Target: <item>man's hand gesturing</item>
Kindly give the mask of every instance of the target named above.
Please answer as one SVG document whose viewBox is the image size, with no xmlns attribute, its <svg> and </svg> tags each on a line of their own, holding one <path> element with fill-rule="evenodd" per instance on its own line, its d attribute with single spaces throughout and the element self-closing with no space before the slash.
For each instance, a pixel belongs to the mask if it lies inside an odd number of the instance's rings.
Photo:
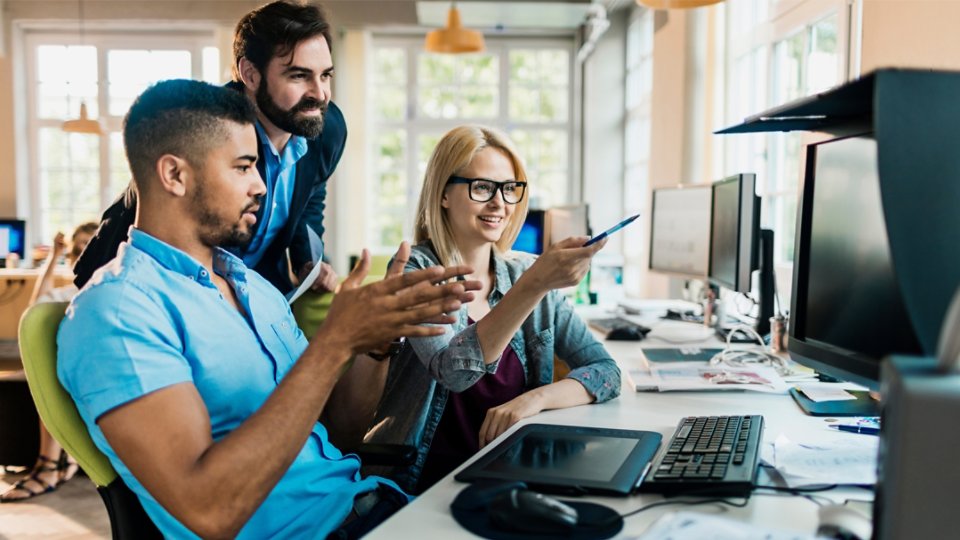
<svg viewBox="0 0 960 540">
<path fill-rule="evenodd" d="M 360 286 L 369 269 L 370 263 L 369 253 L 364 249 L 359 262 L 342 284 L 332 304 L 325 322 L 318 331 L 317 337 L 324 341 L 325 345 L 350 356 L 376 349 L 384 343 L 403 336 L 420 337 L 443 334 L 444 328 L 436 326 L 423 326 L 424 323 L 447 324 L 455 322 L 455 318 L 446 314 L 459 310 L 462 304 L 472 300 L 476 284 L 472 282 L 447 281 L 457 276 L 471 273 L 472 269 L 466 266 L 442 267 L 438 266 L 399 275 L 409 255 L 409 245 L 403 243 L 387 277 L 382 281 L 364 286 Z"/>
</svg>

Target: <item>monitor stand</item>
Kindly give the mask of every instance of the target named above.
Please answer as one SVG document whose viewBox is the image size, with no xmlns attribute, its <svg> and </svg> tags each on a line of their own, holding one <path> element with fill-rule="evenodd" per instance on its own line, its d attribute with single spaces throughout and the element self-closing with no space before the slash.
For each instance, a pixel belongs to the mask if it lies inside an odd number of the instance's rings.
<svg viewBox="0 0 960 540">
<path fill-rule="evenodd" d="M 790 394 L 804 413 L 810 416 L 880 416 L 879 401 L 872 397 L 868 391 L 862 391 L 848 390 L 847 392 L 855 396 L 857 400 L 827 401 L 818 402 L 808 399 L 798 388 L 790 388 Z"/>
</svg>

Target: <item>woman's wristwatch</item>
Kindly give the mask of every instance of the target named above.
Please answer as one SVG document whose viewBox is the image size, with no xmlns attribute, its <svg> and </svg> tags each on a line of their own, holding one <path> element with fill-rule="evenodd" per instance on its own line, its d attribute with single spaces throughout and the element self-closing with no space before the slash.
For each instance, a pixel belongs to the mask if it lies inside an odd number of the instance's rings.
<svg viewBox="0 0 960 540">
<path fill-rule="evenodd" d="M 382 352 L 371 351 L 366 353 L 366 355 L 377 361 L 383 361 L 392 358 L 400 352 L 405 342 L 405 337 L 401 337 L 391 342 L 386 352 Z"/>
</svg>

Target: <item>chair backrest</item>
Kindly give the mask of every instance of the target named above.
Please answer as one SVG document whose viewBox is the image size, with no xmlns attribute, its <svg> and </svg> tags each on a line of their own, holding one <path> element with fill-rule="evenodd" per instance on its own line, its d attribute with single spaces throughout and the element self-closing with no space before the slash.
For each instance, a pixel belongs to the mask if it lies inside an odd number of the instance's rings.
<svg viewBox="0 0 960 540">
<path fill-rule="evenodd" d="M 60 383 L 57 374 L 57 346 L 56 339 L 59 325 L 64 316 L 67 302 L 34 304 L 21 317 L 19 328 L 19 342 L 24 370 L 40 417 L 49 432 L 78 463 L 94 483 L 99 487 L 106 487 L 118 476 L 107 458 L 95 445 L 71 397 Z"/>
<path fill-rule="evenodd" d="M 295 301 L 291 308 L 297 324 L 308 339 L 312 337 L 326 318 L 334 297 L 334 293 L 319 293 L 308 291 Z M 384 276 L 380 274 L 368 274 L 361 284 L 365 285 L 382 280 Z"/>
</svg>

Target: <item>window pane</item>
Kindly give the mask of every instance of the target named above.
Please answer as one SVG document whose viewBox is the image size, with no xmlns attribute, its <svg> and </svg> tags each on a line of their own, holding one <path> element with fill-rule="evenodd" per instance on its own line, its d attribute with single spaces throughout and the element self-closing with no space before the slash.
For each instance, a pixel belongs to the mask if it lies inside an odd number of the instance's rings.
<svg viewBox="0 0 960 540">
<path fill-rule="evenodd" d="M 191 78 L 191 55 L 189 51 L 179 50 L 110 50 L 107 54 L 107 76 L 109 83 L 109 114 L 116 116 L 122 116 L 126 113 L 136 96 L 150 85 L 159 80 L 183 78 Z M 150 66 L 149 70 L 142 69 L 142 66 Z"/>
<path fill-rule="evenodd" d="M 425 53 L 420 53 L 419 58 L 418 82 L 422 84 L 451 84 L 456 81 L 455 66 L 455 55 L 445 55 Z"/>
<path fill-rule="evenodd" d="M 375 98 L 375 111 L 378 117 L 388 120 L 402 120 L 405 118 L 406 106 L 406 93 L 403 87 L 394 87 L 383 87 L 378 89 Z"/>
<path fill-rule="evenodd" d="M 536 68 L 536 51 L 528 50 L 516 50 L 510 52 L 509 56 L 510 66 L 510 78 L 513 83 L 519 82 L 534 83 L 538 82 L 537 79 L 538 70 Z"/>
<path fill-rule="evenodd" d="M 567 88 L 561 88 L 559 89 L 550 89 L 542 91 L 540 103 L 540 119 L 545 121 L 554 122 L 565 122 L 568 116 L 568 92 Z"/>
<path fill-rule="evenodd" d="M 220 69 L 220 53 L 218 48 L 214 47 L 204 47 L 202 50 L 202 73 L 203 80 L 212 84 L 221 84 L 224 78 L 221 74 Z"/>
<path fill-rule="evenodd" d="M 453 88 L 447 87 L 422 87 L 420 90 L 420 96 L 419 100 L 421 108 L 421 114 L 428 118 L 454 118 L 458 117 L 458 109 L 456 101 L 456 94 Z"/>
<path fill-rule="evenodd" d="M 406 53 L 403 48 L 395 47 L 389 48 L 377 48 L 374 57 L 374 79 L 379 83 L 384 83 L 393 85 L 402 86 L 406 81 Z"/>
<path fill-rule="evenodd" d="M 405 171 L 406 133 L 401 129 L 381 132 L 375 140 L 375 153 L 376 181 L 373 219 L 371 221 L 373 237 L 379 246 L 384 248 L 395 247 L 403 237 L 404 224 L 406 219 L 406 192 L 407 180 Z"/>
<path fill-rule="evenodd" d="M 414 183 L 414 189 L 418 194 L 422 186 L 422 181 L 425 175 L 427 165 L 434 150 L 442 135 L 441 133 L 435 133 L 431 134 L 421 134 L 418 138 L 418 179 Z M 419 183 L 420 187 L 415 187 Z"/>
<path fill-rule="evenodd" d="M 92 46 L 78 46 L 42 45 L 37 47 L 37 66 L 38 80 L 42 82 L 51 82 L 96 83 L 98 77 L 96 48 Z"/>
<path fill-rule="evenodd" d="M 526 122 L 534 122 L 538 121 L 540 117 L 539 110 L 540 109 L 539 102 L 540 94 L 537 90 L 516 86 L 512 86 L 510 90 L 509 101 L 509 115 L 512 120 Z"/>
<path fill-rule="evenodd" d="M 568 51 L 555 49 L 543 50 L 539 52 L 540 81 L 546 84 L 567 86 L 569 83 L 569 69 L 570 55 Z"/>
<path fill-rule="evenodd" d="M 774 102 L 779 105 L 800 97 L 803 92 L 802 71 L 804 56 L 804 33 L 798 33 L 791 37 L 775 44 L 774 71 L 775 75 L 774 82 Z"/>
<path fill-rule="evenodd" d="M 837 46 L 837 25 L 838 17 L 834 15 L 814 24 L 810 30 L 810 52 L 807 69 L 808 73 L 806 93 L 811 94 L 825 90 L 837 84 L 839 57 Z"/>
<path fill-rule="evenodd" d="M 132 178 L 124 150 L 122 133 L 116 132 L 110 134 L 109 161 L 110 172 L 109 191 L 106 198 L 111 201 L 117 197 L 127 186 Z"/>
<path fill-rule="evenodd" d="M 496 87 L 464 87 L 462 90 L 462 98 L 461 117 L 468 118 L 492 118 L 497 115 L 498 93 Z"/>
<path fill-rule="evenodd" d="M 494 85 L 498 83 L 498 70 L 499 63 L 496 57 L 488 54 L 484 55 L 471 55 L 462 57 L 460 73 L 460 82 L 467 83 Z"/>
</svg>

